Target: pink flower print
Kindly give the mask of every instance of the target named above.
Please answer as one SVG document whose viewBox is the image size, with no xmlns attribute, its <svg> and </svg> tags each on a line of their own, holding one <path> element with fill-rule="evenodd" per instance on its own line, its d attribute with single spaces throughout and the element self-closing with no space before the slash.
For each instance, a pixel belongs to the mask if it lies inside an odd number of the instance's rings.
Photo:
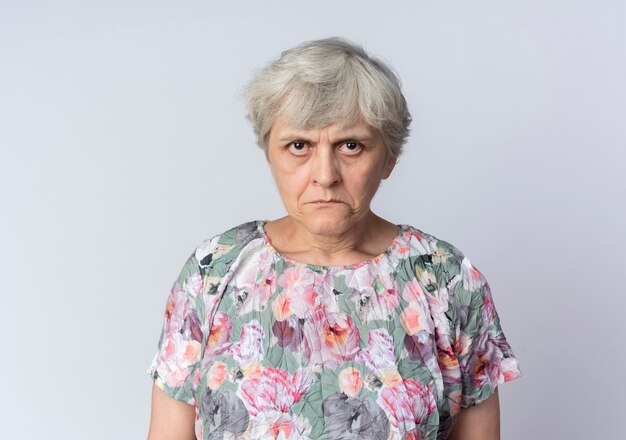
<svg viewBox="0 0 626 440">
<path fill-rule="evenodd" d="M 200 358 L 201 346 L 199 342 L 194 340 L 185 341 L 181 344 L 181 348 L 180 353 L 183 360 L 183 365 L 189 366 L 197 362 Z"/>
<path fill-rule="evenodd" d="M 434 383 L 431 383 L 427 386 L 417 381 L 410 379 L 403 379 L 403 381 L 396 386 L 390 388 L 385 386 L 380 389 L 377 401 L 387 415 L 391 424 L 392 430 L 402 438 L 407 438 L 422 439 L 422 434 L 420 426 L 436 408 L 436 401 L 434 393 Z"/>
<path fill-rule="evenodd" d="M 411 247 L 412 246 L 407 245 L 403 245 L 398 247 L 396 252 L 398 257 L 401 258 L 406 258 L 410 255 Z"/>
<path fill-rule="evenodd" d="M 198 271 L 184 281 L 183 287 L 189 292 L 194 295 L 201 295 L 203 291 L 203 281 L 202 274 Z"/>
<path fill-rule="evenodd" d="M 158 372 L 169 386 L 182 386 L 191 373 L 189 367 L 199 361 L 200 358 L 201 346 L 200 342 L 193 340 L 185 340 L 182 334 L 177 332 L 172 334 L 167 333 L 163 342 L 161 351 L 157 354 L 159 367 Z"/>
<path fill-rule="evenodd" d="M 451 414 L 454 415 L 460 411 L 462 388 L 461 390 L 462 378 L 458 359 L 451 346 L 444 350 L 439 349 L 437 353 L 437 360 L 442 376 L 443 388 L 451 391 L 447 392 L 447 398 L 449 405 Z"/>
<path fill-rule="evenodd" d="M 335 298 L 334 283 L 334 278 L 330 272 L 324 273 L 326 274 L 314 273 L 314 284 L 308 288 L 314 290 L 315 296 L 316 294 L 315 302 L 309 301 L 310 304 L 314 304 L 315 307 L 323 307 L 327 312 L 336 313 L 340 312 L 338 305 Z"/>
<path fill-rule="evenodd" d="M 404 309 L 400 315 L 400 320 L 404 329 L 409 336 L 413 336 L 423 331 L 428 331 L 429 327 L 424 311 L 420 305 L 416 302 L 412 302 Z"/>
<path fill-rule="evenodd" d="M 516 358 L 509 357 L 501 360 L 500 369 L 500 375 L 495 382 L 499 384 L 509 381 L 517 377 L 521 374 L 519 370 L 518 363 Z"/>
<path fill-rule="evenodd" d="M 208 387 L 212 390 L 217 390 L 229 374 L 227 366 L 224 362 L 218 361 L 212 364 L 207 373 L 207 383 Z"/>
<path fill-rule="evenodd" d="M 409 256 L 415 256 L 420 257 L 424 255 L 428 255 L 430 252 L 430 247 L 433 243 L 430 243 L 425 239 L 423 235 L 416 231 L 407 231 L 408 235 L 407 240 L 410 244 Z"/>
<path fill-rule="evenodd" d="M 220 311 L 215 314 L 215 315 L 208 338 L 206 349 L 207 354 L 213 356 L 221 354 L 229 348 L 230 344 L 229 340 L 231 335 L 232 325 L 229 320 L 227 313 Z"/>
<path fill-rule="evenodd" d="M 315 379 L 311 370 L 307 368 L 298 368 L 294 373 L 292 378 L 292 382 L 294 390 L 294 402 L 299 401 L 308 391 Z"/>
<path fill-rule="evenodd" d="M 393 339 L 386 329 L 376 329 L 370 331 L 368 337 L 368 347 L 361 350 L 357 357 L 357 361 L 367 366 L 372 372 L 372 377 L 367 380 L 378 385 L 369 387 L 374 390 L 378 389 L 378 404 L 382 407 L 389 418 L 393 430 L 398 434 L 397 438 L 406 438 L 403 436 L 410 433 L 419 434 L 415 427 L 420 424 L 425 415 L 430 414 L 436 406 L 436 401 L 432 389 L 426 387 L 422 384 L 409 379 L 403 379 L 396 368 L 397 360 L 395 356 Z"/>
<path fill-rule="evenodd" d="M 196 389 L 200 382 L 202 378 L 202 373 L 201 369 L 195 369 L 194 375 L 192 381 L 192 385 L 193 389 Z"/>
<path fill-rule="evenodd" d="M 299 415 L 296 416 L 278 411 L 269 411 L 251 418 L 250 422 L 252 427 L 250 431 L 250 438 L 262 440 L 310 440 L 311 426 L 309 420 Z"/>
<path fill-rule="evenodd" d="M 318 295 L 311 283 L 303 282 L 308 278 L 312 279 L 313 275 L 306 269 L 298 266 L 289 268 L 282 272 L 278 279 L 278 283 L 282 288 L 281 293 L 276 296 L 272 303 L 272 310 L 275 318 L 279 321 L 283 321 L 293 315 L 300 319 L 305 319 L 309 317 L 313 309 L 318 303 Z"/>
<path fill-rule="evenodd" d="M 503 358 L 510 348 L 502 335 L 495 337 L 489 332 L 485 332 L 473 341 L 471 354 L 463 361 L 462 369 L 469 372 L 472 383 L 479 387 L 487 383 L 495 387 L 501 378 L 500 376 L 503 374 L 501 364 Z"/>
<path fill-rule="evenodd" d="M 303 289 L 302 295 L 294 296 L 291 305 L 291 309 L 294 315 L 300 319 L 305 319 L 309 317 L 317 303 L 317 299 L 318 295 L 313 286 L 308 286 Z"/>
<path fill-rule="evenodd" d="M 272 304 L 272 311 L 277 321 L 284 321 L 291 316 L 295 316 L 299 319 L 305 319 L 310 316 L 317 303 L 317 294 L 311 286 L 298 291 L 290 290 L 284 290 L 273 299 Z"/>
<path fill-rule="evenodd" d="M 407 231 L 403 234 L 404 236 L 404 241 L 409 244 L 402 246 L 401 251 L 398 252 L 400 258 L 415 257 L 420 257 L 424 255 L 428 255 L 430 252 L 430 248 L 431 244 L 420 234 L 417 232 Z"/>
<path fill-rule="evenodd" d="M 450 334 L 450 326 L 445 313 L 448 309 L 448 289 L 439 289 L 434 294 L 428 293 L 424 294 L 422 290 L 416 297 L 416 301 L 410 304 L 400 317 L 400 321 L 407 334 L 404 339 L 404 345 L 409 355 L 409 359 L 413 361 L 420 361 L 427 365 L 432 365 L 436 356 L 433 349 L 430 337 L 431 327 L 434 326 L 435 342 L 438 349 L 443 350 L 450 348 L 451 341 Z M 418 306 L 423 304 L 426 299 L 432 322 L 426 313 L 420 311 Z M 416 291 L 415 286 L 420 286 L 415 281 L 408 284 L 405 292 Z M 410 298 L 414 294 L 406 292 L 405 297 Z"/>
<path fill-rule="evenodd" d="M 395 370 L 397 361 L 394 351 L 394 346 L 393 339 L 386 329 L 380 329 L 370 330 L 368 334 L 368 344 L 366 348 L 361 349 L 357 356 L 356 361 L 368 367 L 374 375 L 379 376 L 386 370 Z"/>
<path fill-rule="evenodd" d="M 432 294 L 425 295 L 430 309 L 431 316 L 432 316 L 438 338 L 448 338 L 450 334 L 450 325 L 447 316 L 444 314 L 448 311 L 449 297 L 447 288 L 439 289 Z"/>
<path fill-rule="evenodd" d="M 468 258 L 464 257 L 461 263 L 461 275 L 463 283 L 463 288 L 471 292 L 473 292 L 477 290 L 485 284 L 485 280 L 480 271 L 479 271 L 473 266 Z"/>
<path fill-rule="evenodd" d="M 437 351 L 437 361 L 441 371 L 443 383 L 444 383 L 446 388 L 454 388 L 455 385 L 461 385 L 461 373 L 459 367 L 459 361 L 457 356 L 451 346 L 445 348 L 439 348 Z"/>
<path fill-rule="evenodd" d="M 182 368 L 177 365 L 169 365 L 164 368 L 160 369 L 159 374 L 163 377 L 163 381 L 169 385 L 167 386 L 178 387 L 183 386 L 190 374 L 188 368 Z"/>
<path fill-rule="evenodd" d="M 396 283 L 394 279 L 390 275 L 391 270 L 387 271 L 383 271 L 377 275 L 377 279 L 378 283 L 375 285 L 380 286 L 377 290 L 379 292 L 379 296 L 384 299 L 384 303 L 388 306 L 384 309 L 386 314 L 391 314 L 394 309 L 399 305 L 399 296 Z"/>
<path fill-rule="evenodd" d="M 421 286 L 414 277 L 410 282 L 406 283 L 405 287 L 402 292 L 402 298 L 408 303 L 420 301 L 425 295 L 423 290 Z"/>
<path fill-rule="evenodd" d="M 461 408 L 462 396 L 462 389 L 454 389 L 447 394 L 447 399 L 449 406 L 450 415 L 454 415 L 460 412 Z"/>
<path fill-rule="evenodd" d="M 305 351 L 311 363 L 323 364 L 330 367 L 335 368 L 345 362 L 354 359 L 359 350 L 359 340 L 360 336 L 358 328 L 353 322 L 350 316 L 340 313 L 326 312 L 322 307 L 318 307 L 304 325 Z"/>
<path fill-rule="evenodd" d="M 276 285 L 275 273 L 267 266 L 267 257 L 262 253 L 255 256 L 253 260 L 245 266 L 243 270 L 235 272 L 231 283 L 234 288 L 231 294 L 237 308 L 237 317 L 253 311 L 260 311 L 264 310 L 270 297 L 274 290 Z"/>
<path fill-rule="evenodd" d="M 411 361 L 416 361 L 420 360 L 426 365 L 431 365 L 435 359 L 435 354 L 432 346 L 431 337 L 431 328 L 432 324 L 427 313 L 428 306 L 422 306 L 425 302 L 424 296 L 420 296 L 417 301 L 412 302 L 404 309 L 400 315 L 400 321 L 402 326 L 406 333 L 403 342 Z"/>
<path fill-rule="evenodd" d="M 377 319 L 387 319 L 389 314 L 385 312 L 388 308 L 383 300 L 378 299 L 374 284 L 376 279 L 369 266 L 363 266 L 355 270 L 351 269 L 339 272 L 338 275 L 344 276 L 344 280 L 347 287 L 353 290 L 349 298 L 355 302 L 359 315 L 361 321 L 366 322 Z"/>
<path fill-rule="evenodd" d="M 203 429 L 202 422 L 200 418 L 199 412 L 197 409 L 198 405 L 196 404 L 195 425 L 195 430 L 196 438 L 202 439 L 204 438 L 203 433 Z"/>
<path fill-rule="evenodd" d="M 399 296 L 397 290 L 394 288 L 390 288 L 381 293 L 374 295 L 369 303 L 370 307 L 369 308 L 370 312 L 367 316 L 367 320 L 379 319 L 386 320 L 390 319 L 394 310 L 399 304 Z"/>
<path fill-rule="evenodd" d="M 490 383 L 492 376 L 494 373 L 497 378 L 498 372 L 495 365 L 489 363 L 489 358 L 484 355 L 480 356 L 476 356 L 472 359 L 471 370 L 471 377 L 472 383 L 478 387 L 482 387 L 486 383 Z"/>
<path fill-rule="evenodd" d="M 336 275 L 343 275 L 346 286 L 359 292 L 363 295 L 371 296 L 375 293 L 373 285 L 374 283 L 374 277 L 369 266 L 364 266 L 355 270 L 351 269 L 341 271 Z"/>
<path fill-rule="evenodd" d="M 359 371 L 351 367 L 343 369 L 338 376 L 338 381 L 339 387 L 342 392 L 349 397 L 355 397 L 361 389 L 363 385 L 363 380 Z"/>
<path fill-rule="evenodd" d="M 205 313 L 204 320 L 205 324 L 212 323 L 215 315 L 220 302 L 222 298 L 220 294 L 207 294 L 203 297 L 205 304 Z M 210 329 L 206 329 L 207 333 Z"/>
<path fill-rule="evenodd" d="M 174 333 L 180 330 L 183 326 L 185 317 L 187 314 L 187 308 L 188 306 L 186 293 L 178 283 L 174 283 L 167 300 L 165 313 L 166 329 L 167 333 Z"/>
<path fill-rule="evenodd" d="M 202 343 L 203 337 L 200 321 L 195 312 L 196 311 L 191 311 L 185 316 L 182 329 L 182 333 L 185 339 L 192 339 Z"/>
<path fill-rule="evenodd" d="M 278 368 L 270 367 L 263 367 L 261 372 L 242 381 L 238 389 L 237 393 L 244 402 L 249 412 L 252 416 L 256 416 L 267 411 L 279 411 L 284 413 L 288 412 L 292 405 L 301 400 L 308 390 L 313 382 L 313 377 L 311 373 L 302 369 L 298 369 L 291 378 L 287 371 Z"/>
<path fill-rule="evenodd" d="M 277 281 L 278 285 L 282 287 L 284 291 L 290 294 L 295 295 L 303 293 L 304 288 L 312 284 L 311 282 L 313 278 L 312 272 L 304 267 L 300 266 L 294 266 L 286 269 L 281 273 Z"/>
<path fill-rule="evenodd" d="M 284 321 L 288 318 L 293 314 L 291 310 L 291 296 L 285 293 L 280 293 L 282 294 L 277 295 L 272 303 L 272 309 L 274 316 L 277 321 Z"/>
<path fill-rule="evenodd" d="M 373 281 L 375 287 L 361 291 L 355 290 L 350 298 L 355 301 L 356 305 L 361 321 L 366 322 L 374 320 L 389 320 L 391 317 L 395 308 L 399 305 L 399 295 L 394 282 L 387 276 L 382 276 L 378 275 Z"/>
<path fill-rule="evenodd" d="M 404 329 L 411 336 L 419 336 L 419 333 L 424 332 L 433 333 L 435 327 L 427 298 L 430 296 L 430 293 L 425 293 L 421 283 L 417 279 L 413 279 L 405 285 L 402 294 L 404 300 L 409 303 L 400 315 L 400 319 Z"/>
<path fill-rule="evenodd" d="M 295 316 L 299 319 L 305 319 L 310 316 L 317 302 L 317 294 L 312 287 L 305 288 L 300 291 L 290 290 L 284 290 L 276 296 L 272 303 L 272 309 L 275 319 L 279 321 L 284 321 L 291 316 Z"/>
<path fill-rule="evenodd" d="M 230 357 L 232 357 L 237 363 L 240 366 L 248 362 L 260 362 L 264 356 L 264 348 L 263 346 L 264 332 L 263 328 L 257 320 L 253 320 L 241 326 L 241 332 L 240 341 L 232 344 L 229 350 Z"/>
<path fill-rule="evenodd" d="M 294 315 L 292 315 L 284 321 L 275 321 L 272 327 L 272 333 L 276 336 L 278 345 L 282 348 L 287 348 L 292 351 L 299 351 L 303 338 L 303 323 Z"/>
<path fill-rule="evenodd" d="M 409 359 L 412 361 L 419 361 L 424 365 L 433 365 L 435 358 L 435 353 L 432 346 L 432 342 L 430 340 L 429 334 L 425 332 L 420 332 L 419 334 L 414 336 L 406 335 L 403 342 L 408 354 Z"/>
<path fill-rule="evenodd" d="M 261 278 L 258 284 L 258 289 L 260 292 L 263 299 L 263 303 L 266 303 L 269 298 L 276 288 L 277 282 L 274 271 L 267 274 L 262 274 Z"/>
<path fill-rule="evenodd" d="M 486 327 L 490 327 L 492 323 L 497 315 L 493 300 L 488 284 L 485 284 L 485 293 L 483 296 L 483 303 L 481 309 L 481 317 L 483 322 Z"/>
</svg>

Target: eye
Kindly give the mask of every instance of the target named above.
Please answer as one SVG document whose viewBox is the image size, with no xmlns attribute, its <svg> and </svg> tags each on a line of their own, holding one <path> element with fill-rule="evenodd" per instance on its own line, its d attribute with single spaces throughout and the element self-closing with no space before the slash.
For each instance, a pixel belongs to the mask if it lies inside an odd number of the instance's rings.
<svg viewBox="0 0 626 440">
<path fill-rule="evenodd" d="M 307 146 L 305 142 L 299 141 L 295 141 L 288 144 L 288 148 L 290 152 L 296 155 L 303 155 L 307 153 Z"/>
<path fill-rule="evenodd" d="M 363 148 L 361 144 L 355 141 L 346 141 L 341 145 L 340 149 L 343 149 L 343 152 L 347 153 L 349 155 L 354 155 L 359 153 L 362 149 Z"/>
</svg>

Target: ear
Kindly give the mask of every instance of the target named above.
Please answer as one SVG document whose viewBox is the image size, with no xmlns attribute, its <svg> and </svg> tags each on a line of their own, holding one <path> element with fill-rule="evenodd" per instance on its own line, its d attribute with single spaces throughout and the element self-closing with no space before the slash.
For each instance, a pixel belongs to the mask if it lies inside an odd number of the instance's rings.
<svg viewBox="0 0 626 440">
<path fill-rule="evenodd" d="M 387 179 L 391 174 L 397 162 L 397 158 L 389 158 L 383 168 L 383 172 L 382 177 L 383 180 Z"/>
<path fill-rule="evenodd" d="M 258 144 L 259 148 L 260 147 L 264 154 L 266 161 L 270 167 L 271 168 L 272 168 L 272 164 L 271 164 L 269 151 L 270 149 L 270 140 L 271 128 L 268 132 Z"/>
<path fill-rule="evenodd" d="M 266 148 L 264 151 L 264 156 L 270 172 L 274 179 L 276 178 L 275 174 L 275 170 L 271 161 L 269 151 L 269 145 L 267 150 Z"/>
</svg>

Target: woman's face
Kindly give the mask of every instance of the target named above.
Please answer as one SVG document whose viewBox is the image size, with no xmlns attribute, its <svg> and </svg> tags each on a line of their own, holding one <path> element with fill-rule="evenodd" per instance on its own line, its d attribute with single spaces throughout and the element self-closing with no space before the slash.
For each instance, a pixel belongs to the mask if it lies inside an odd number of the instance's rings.
<svg viewBox="0 0 626 440">
<path fill-rule="evenodd" d="M 381 181 L 389 176 L 395 164 L 393 160 L 385 164 L 386 150 L 380 131 L 364 123 L 342 128 L 338 123 L 320 129 L 310 130 L 295 129 L 277 118 L 270 131 L 268 150 L 268 161 L 287 212 L 295 220 L 305 225 L 312 234 L 334 235 L 345 231 L 367 217 L 370 210 L 370 203 L 378 188 Z"/>
</svg>

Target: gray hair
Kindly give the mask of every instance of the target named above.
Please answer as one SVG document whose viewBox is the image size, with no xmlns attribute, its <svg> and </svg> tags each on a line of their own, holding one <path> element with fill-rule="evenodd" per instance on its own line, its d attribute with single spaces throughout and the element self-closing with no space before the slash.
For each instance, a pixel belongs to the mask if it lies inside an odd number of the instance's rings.
<svg viewBox="0 0 626 440">
<path fill-rule="evenodd" d="M 368 55 L 362 47 L 340 37 L 335 37 L 305 42 L 283 52 L 279 58 L 257 73 L 245 88 L 248 107 L 247 118 L 251 121 L 258 145 L 267 153 L 270 129 L 276 117 L 281 116 L 291 125 L 307 130 L 321 128 L 334 123 L 340 123 L 347 126 L 363 121 L 381 132 L 387 151 L 387 158 L 395 160 L 399 157 L 409 132 L 411 117 L 401 90 L 400 80 L 389 66 L 378 59 Z"/>
</svg>

